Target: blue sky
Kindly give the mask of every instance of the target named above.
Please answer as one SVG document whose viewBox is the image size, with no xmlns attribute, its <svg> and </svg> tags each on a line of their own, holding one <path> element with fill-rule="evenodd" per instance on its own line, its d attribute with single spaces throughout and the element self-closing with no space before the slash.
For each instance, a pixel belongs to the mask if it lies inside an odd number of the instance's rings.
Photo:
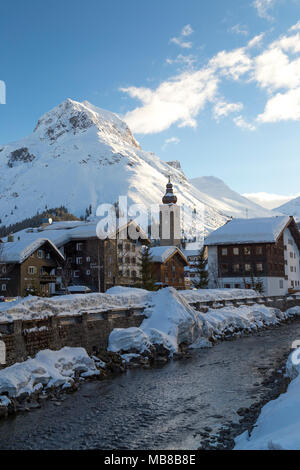
<svg viewBox="0 0 300 470">
<path fill-rule="evenodd" d="M 179 159 L 187 177 L 213 175 L 221 178 L 234 189 L 242 193 L 267 193 L 273 195 L 291 196 L 300 193 L 299 175 L 300 171 L 299 123 L 300 117 L 300 22 L 300 0 L 162 0 L 84 0 L 53 0 L 46 2 L 39 0 L 2 0 L 0 12 L 0 80 L 5 81 L 7 89 L 6 104 L 0 106 L 0 144 L 24 137 L 32 131 L 39 117 L 68 97 L 80 101 L 87 100 L 96 105 L 123 115 L 143 148 L 154 152 L 165 160 Z M 275 196 L 262 195 L 263 199 L 271 198 Z"/>
</svg>

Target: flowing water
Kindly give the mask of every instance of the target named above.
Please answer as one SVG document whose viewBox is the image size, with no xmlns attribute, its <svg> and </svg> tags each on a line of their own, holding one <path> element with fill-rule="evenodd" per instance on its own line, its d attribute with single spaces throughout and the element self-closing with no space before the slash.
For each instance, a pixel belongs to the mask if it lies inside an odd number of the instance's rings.
<svg viewBox="0 0 300 470">
<path fill-rule="evenodd" d="M 27 413 L 20 413 L 11 418 L 0 423 L 0 449 L 192 449 L 198 448 L 201 440 L 200 434 L 207 426 L 215 433 L 226 423 L 240 421 L 236 412 L 239 408 L 248 407 L 267 392 L 262 382 L 266 373 L 277 367 L 289 351 L 293 340 L 300 339 L 300 321 L 293 322 L 255 335 L 217 344 L 212 348 L 193 351 L 191 358 L 169 363 L 165 367 L 148 369 L 133 369 L 120 376 L 102 381 L 89 382 L 82 385 L 79 391 L 73 394 L 63 396 L 62 401 L 46 401 L 41 408 Z"/>
</svg>

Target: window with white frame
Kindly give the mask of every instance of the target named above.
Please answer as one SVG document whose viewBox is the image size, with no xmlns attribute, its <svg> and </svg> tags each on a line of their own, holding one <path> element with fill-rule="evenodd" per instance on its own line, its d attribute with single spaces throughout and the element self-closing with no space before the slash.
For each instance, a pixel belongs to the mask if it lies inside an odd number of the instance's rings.
<svg viewBox="0 0 300 470">
<path fill-rule="evenodd" d="M 222 256 L 227 256 L 228 254 L 228 249 L 226 248 L 222 248 Z"/>
<path fill-rule="evenodd" d="M 89 256 L 87 257 L 86 258 L 86 262 L 89 263 L 91 259 Z"/>
<path fill-rule="evenodd" d="M 6 291 L 7 289 L 7 288 L 6 284 L 2 284 L 1 288 L 2 292 Z"/>
<path fill-rule="evenodd" d="M 43 259 L 44 257 L 44 250 L 38 250 L 37 255 L 37 256 L 39 259 Z"/>
<path fill-rule="evenodd" d="M 76 263 L 77 265 L 81 265 L 82 263 L 82 257 L 76 257 Z"/>
<path fill-rule="evenodd" d="M 261 263 L 257 263 L 256 268 L 258 272 L 262 272 L 263 270 L 263 264 Z"/>
<path fill-rule="evenodd" d="M 86 270 L 86 275 L 89 276 L 90 276 L 90 270 Z"/>
<path fill-rule="evenodd" d="M 29 266 L 28 269 L 28 273 L 33 275 L 34 274 L 36 273 L 36 267 L 34 266 Z"/>
<path fill-rule="evenodd" d="M 6 266 L 3 266 L 2 268 L 2 272 L 4 275 L 7 271 Z"/>
<path fill-rule="evenodd" d="M 239 248 L 238 247 L 234 247 L 233 250 L 233 254 L 235 255 L 239 255 Z"/>
<path fill-rule="evenodd" d="M 76 243 L 76 251 L 82 251 L 82 249 L 83 243 Z"/>
</svg>

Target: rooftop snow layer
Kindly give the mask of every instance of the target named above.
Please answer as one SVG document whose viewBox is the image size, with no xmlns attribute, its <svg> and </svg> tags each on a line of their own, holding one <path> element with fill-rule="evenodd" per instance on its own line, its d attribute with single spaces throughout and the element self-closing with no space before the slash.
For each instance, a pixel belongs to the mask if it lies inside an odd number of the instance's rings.
<svg viewBox="0 0 300 470">
<path fill-rule="evenodd" d="M 47 242 L 51 245 L 54 250 L 58 253 L 61 258 L 64 258 L 61 252 L 57 248 L 51 240 L 47 238 L 36 238 L 28 241 L 25 237 L 21 239 L 14 242 L 8 242 L 1 244 L 1 261 L 13 263 L 21 263 L 29 257 L 33 253 L 37 250 Z"/>
<path fill-rule="evenodd" d="M 173 253 L 178 252 L 182 254 L 184 256 L 181 250 L 180 250 L 175 246 L 157 246 L 159 247 L 154 247 L 150 249 L 150 254 L 152 257 L 152 261 L 162 263 L 164 263 Z"/>
<path fill-rule="evenodd" d="M 205 240 L 205 245 L 209 246 L 227 244 L 262 243 L 275 243 L 282 232 L 287 225 L 290 219 L 289 216 L 279 216 L 277 217 L 273 217 L 249 219 L 234 219 L 210 234 Z"/>
</svg>

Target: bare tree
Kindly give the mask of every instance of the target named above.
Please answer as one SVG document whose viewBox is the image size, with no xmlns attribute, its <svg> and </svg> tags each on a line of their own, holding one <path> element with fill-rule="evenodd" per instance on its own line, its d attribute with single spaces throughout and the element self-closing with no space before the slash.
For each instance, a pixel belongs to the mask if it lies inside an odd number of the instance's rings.
<svg viewBox="0 0 300 470">
<path fill-rule="evenodd" d="M 63 287 L 67 290 L 67 288 L 70 284 L 72 277 L 72 269 L 71 262 L 68 258 L 65 263 L 60 267 L 59 274 L 60 275 Z"/>
<path fill-rule="evenodd" d="M 217 261 L 214 262 L 209 264 L 208 269 L 209 277 L 209 281 L 213 284 L 215 288 L 221 288 L 221 282 L 219 278 L 219 272 L 218 265 Z"/>
</svg>

